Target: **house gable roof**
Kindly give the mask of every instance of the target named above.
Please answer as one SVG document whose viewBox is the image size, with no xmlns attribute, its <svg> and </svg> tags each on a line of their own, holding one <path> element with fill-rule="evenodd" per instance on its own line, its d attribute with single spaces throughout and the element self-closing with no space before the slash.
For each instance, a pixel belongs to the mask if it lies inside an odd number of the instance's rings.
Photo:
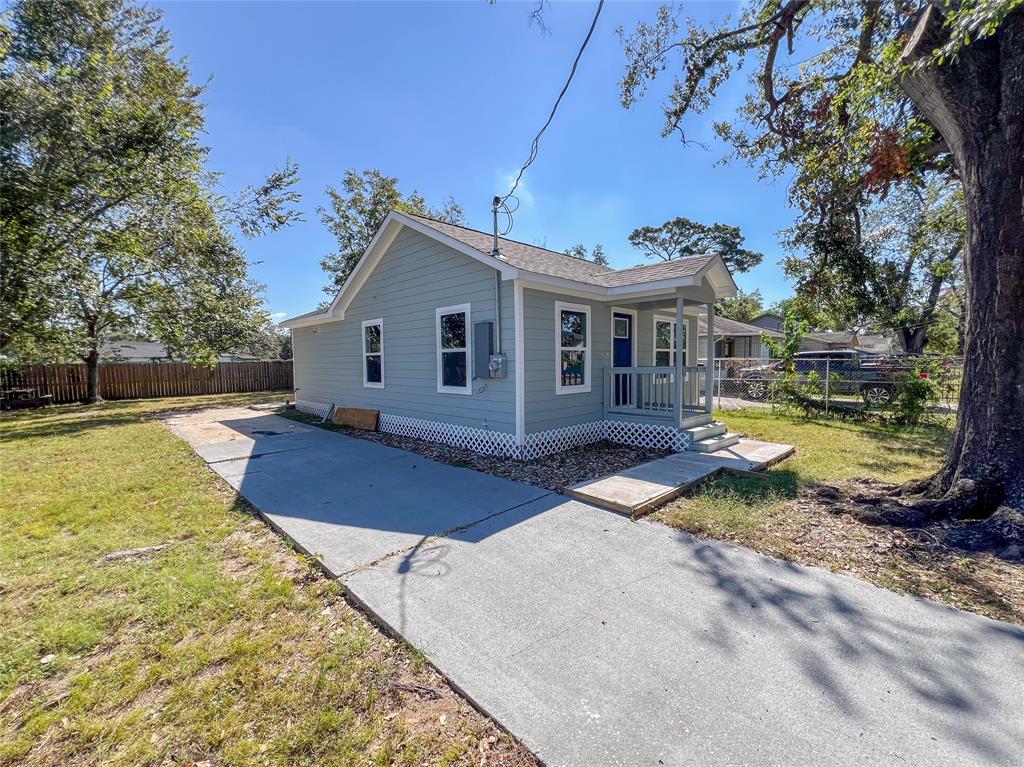
<svg viewBox="0 0 1024 767">
<path fill-rule="evenodd" d="M 609 267 L 580 258 L 520 242 L 498 237 L 499 260 L 525 271 L 589 283 L 597 276 L 614 271 Z M 480 231 L 416 215 L 406 214 L 411 218 L 436 231 L 446 235 L 490 257 L 493 247 L 493 235 Z"/>
<path fill-rule="evenodd" d="M 646 289 L 698 284 L 706 276 L 719 296 L 735 295 L 736 286 L 721 257 L 714 253 L 618 270 L 577 257 L 516 241 L 498 238 L 498 256 L 492 256 L 493 234 L 394 210 L 387 216 L 360 260 L 329 307 L 285 320 L 280 326 L 292 328 L 342 320 L 346 308 L 402 228 L 411 228 L 499 271 L 503 279 L 526 279 L 548 283 L 554 286 L 577 289 L 601 299 L 624 296 Z"/>
<path fill-rule="evenodd" d="M 746 323 L 715 315 L 715 334 L 726 336 L 756 336 L 767 335 L 772 337 L 783 338 L 783 333 Z M 707 335 L 707 322 L 705 313 L 700 313 L 698 317 L 698 334 Z"/>
</svg>

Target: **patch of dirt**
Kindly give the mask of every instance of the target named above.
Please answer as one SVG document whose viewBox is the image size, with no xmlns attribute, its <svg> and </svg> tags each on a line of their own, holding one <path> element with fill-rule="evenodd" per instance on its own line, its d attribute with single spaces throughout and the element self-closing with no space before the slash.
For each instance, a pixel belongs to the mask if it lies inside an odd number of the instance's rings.
<svg viewBox="0 0 1024 767">
<path fill-rule="evenodd" d="M 914 594 L 990 617 L 1024 625 L 1024 567 L 1017 550 L 1004 547 L 986 551 L 960 545 L 966 538 L 977 541 L 969 532 L 979 523 L 923 522 L 918 526 L 907 526 L 909 515 L 900 511 L 902 504 L 877 501 L 880 495 L 896 487 L 868 479 L 856 479 L 830 486 L 820 485 L 801 489 L 796 499 L 786 504 L 764 529 L 735 535 L 733 541 L 774 556 L 851 575 L 894 590 Z"/>
</svg>

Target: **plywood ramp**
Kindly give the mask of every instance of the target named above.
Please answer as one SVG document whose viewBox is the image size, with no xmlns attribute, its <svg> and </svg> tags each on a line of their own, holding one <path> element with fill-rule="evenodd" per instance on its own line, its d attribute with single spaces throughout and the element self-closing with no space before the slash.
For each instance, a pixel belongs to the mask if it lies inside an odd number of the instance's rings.
<svg viewBox="0 0 1024 767">
<path fill-rule="evenodd" d="M 760 471 L 794 453 L 794 446 L 742 439 L 738 443 L 728 448 L 711 453 L 681 452 L 618 472 L 571 486 L 564 492 L 577 498 L 633 517 L 640 516 L 676 497 L 689 488 L 722 472 L 750 473 Z"/>
</svg>

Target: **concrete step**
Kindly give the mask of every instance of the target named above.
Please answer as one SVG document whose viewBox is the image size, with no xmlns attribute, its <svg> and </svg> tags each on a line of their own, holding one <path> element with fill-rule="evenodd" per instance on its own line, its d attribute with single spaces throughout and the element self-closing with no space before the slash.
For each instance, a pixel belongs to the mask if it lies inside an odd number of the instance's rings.
<svg viewBox="0 0 1024 767">
<path fill-rule="evenodd" d="M 710 453 L 730 447 L 737 444 L 741 438 L 738 434 L 727 432 L 728 433 L 722 434 L 691 443 L 689 450 L 702 453 Z"/>
<path fill-rule="evenodd" d="M 702 440 L 717 436 L 727 432 L 727 427 L 722 422 L 713 422 L 704 425 L 681 429 L 690 435 L 692 444 Z"/>
<path fill-rule="evenodd" d="M 680 426 L 681 429 L 686 429 L 693 428 L 712 423 L 713 421 L 713 416 L 706 414 L 698 414 L 686 416 L 685 413 L 681 419 Z"/>
</svg>

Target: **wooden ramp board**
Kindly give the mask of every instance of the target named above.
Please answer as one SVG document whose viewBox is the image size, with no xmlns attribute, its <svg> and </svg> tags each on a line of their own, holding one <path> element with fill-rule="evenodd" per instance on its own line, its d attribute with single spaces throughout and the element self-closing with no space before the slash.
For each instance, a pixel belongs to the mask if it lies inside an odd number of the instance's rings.
<svg viewBox="0 0 1024 767">
<path fill-rule="evenodd" d="M 379 411 L 373 410 L 354 408 L 337 408 L 333 411 L 332 421 L 337 424 L 341 424 L 360 429 L 373 431 L 377 431 L 379 416 Z"/>
<path fill-rule="evenodd" d="M 672 499 L 696 483 L 721 471 L 721 467 L 696 460 L 698 454 L 688 453 L 677 453 L 672 455 L 606 476 L 576 484 L 566 489 L 567 493 L 579 499 L 634 516 L 640 515 Z"/>
<path fill-rule="evenodd" d="M 746 439 L 741 439 L 736 445 L 711 453 L 685 452 L 677 453 L 609 475 L 579 483 L 565 489 L 566 493 L 584 501 L 636 517 L 644 514 L 676 497 L 697 483 L 710 478 L 724 471 L 747 474 L 757 472 L 791 455 L 795 451 L 793 446 Z"/>
<path fill-rule="evenodd" d="M 795 447 L 791 445 L 767 442 L 751 439 L 741 438 L 737 444 L 717 451 L 703 454 L 701 457 L 726 470 L 735 470 L 743 472 L 758 472 L 783 460 L 795 452 Z"/>
</svg>

